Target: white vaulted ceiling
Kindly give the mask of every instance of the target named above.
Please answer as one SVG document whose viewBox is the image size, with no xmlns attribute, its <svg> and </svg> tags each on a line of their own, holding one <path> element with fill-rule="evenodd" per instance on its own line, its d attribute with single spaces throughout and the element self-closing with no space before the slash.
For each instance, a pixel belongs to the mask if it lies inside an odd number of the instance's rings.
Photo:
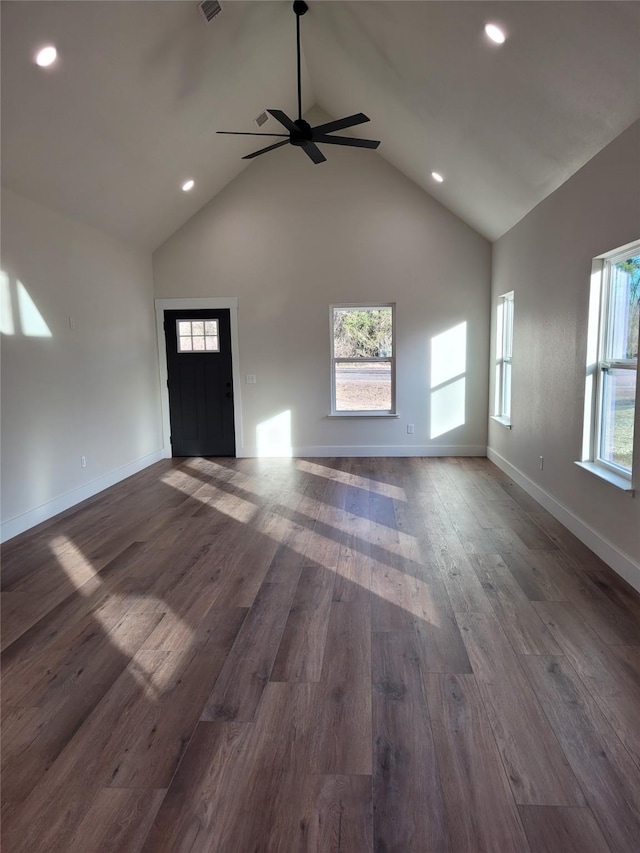
<svg viewBox="0 0 640 853">
<path fill-rule="evenodd" d="M 502 234 L 640 116 L 640 4 L 636 2 L 361 2 L 309 2 L 310 12 L 302 20 L 304 111 L 315 105 L 336 118 L 363 110 L 372 120 L 354 134 L 382 140 L 377 153 L 350 148 L 352 158 L 382 156 L 490 240 Z M 295 21 L 290 2 L 223 2 L 223 11 L 207 26 L 193 2 L 16 2 L 5 0 L 2 4 L 2 183 L 24 195 L 141 246 L 154 249 L 250 163 L 240 157 L 270 141 L 216 135 L 215 130 L 257 130 L 252 121 L 264 108 L 280 108 L 295 117 Z M 60 57 L 56 65 L 43 71 L 32 62 L 36 50 L 45 43 L 55 43 Z M 509 36 L 502 47 L 489 42 L 482 30 L 489 21 L 499 23 Z M 190 194 L 180 192 L 180 183 L 191 176 L 197 185 Z M 430 176 L 432 169 L 446 176 L 443 184 L 435 184 Z M 263 130 L 278 133 L 281 129 L 272 118 Z"/>
</svg>

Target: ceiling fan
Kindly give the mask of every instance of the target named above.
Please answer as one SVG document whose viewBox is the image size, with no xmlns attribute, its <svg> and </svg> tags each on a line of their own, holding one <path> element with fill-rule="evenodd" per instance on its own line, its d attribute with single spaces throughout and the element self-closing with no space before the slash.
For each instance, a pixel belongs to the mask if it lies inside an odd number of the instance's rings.
<svg viewBox="0 0 640 853">
<path fill-rule="evenodd" d="M 294 0 L 293 8 L 296 18 L 298 117 L 294 122 L 281 110 L 268 109 L 265 111 L 275 118 L 289 133 L 261 133 L 216 131 L 221 134 L 276 137 L 282 137 L 284 140 L 268 146 L 245 156 L 241 159 L 251 159 L 287 144 L 300 147 L 315 164 L 323 162 L 327 160 L 316 143 L 333 144 L 354 147 L 376 149 L 381 142 L 375 140 L 329 135 L 334 131 L 346 129 L 370 121 L 368 117 L 361 113 L 312 127 L 302 117 L 300 49 L 300 17 L 309 10 L 305 0 Z"/>
</svg>

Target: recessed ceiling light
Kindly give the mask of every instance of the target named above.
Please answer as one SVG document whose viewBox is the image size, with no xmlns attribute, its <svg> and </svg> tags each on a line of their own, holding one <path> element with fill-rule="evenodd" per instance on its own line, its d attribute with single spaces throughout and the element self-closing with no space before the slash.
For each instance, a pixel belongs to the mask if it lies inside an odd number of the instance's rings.
<svg viewBox="0 0 640 853">
<path fill-rule="evenodd" d="M 485 27 L 485 32 L 488 37 L 497 44 L 501 44 L 505 42 L 506 36 L 504 32 L 501 28 L 494 24 L 487 24 Z"/>
<path fill-rule="evenodd" d="M 440 183 L 444 181 L 444 180 L 443 176 L 439 173 L 434 171 L 430 174 L 435 181 Z"/>
<path fill-rule="evenodd" d="M 194 186 L 195 182 L 191 178 L 184 183 L 182 185 L 182 189 L 185 193 L 186 192 L 190 191 Z"/>
<path fill-rule="evenodd" d="M 43 67 L 47 67 L 54 63 L 57 57 L 57 49 L 53 46 L 46 46 L 37 53 L 35 61 L 38 66 Z"/>
</svg>

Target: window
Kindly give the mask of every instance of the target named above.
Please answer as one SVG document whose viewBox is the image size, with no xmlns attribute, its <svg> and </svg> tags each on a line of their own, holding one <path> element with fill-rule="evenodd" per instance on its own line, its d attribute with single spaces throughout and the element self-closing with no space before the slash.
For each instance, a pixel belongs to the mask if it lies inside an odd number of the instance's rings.
<svg viewBox="0 0 640 853">
<path fill-rule="evenodd" d="M 331 413 L 335 415 L 395 415 L 395 357 L 394 353 L 395 319 L 395 304 L 390 304 L 357 306 L 351 305 L 331 305 L 332 389 L 332 400 Z"/>
<path fill-rule="evenodd" d="M 577 464 L 626 491 L 631 492 L 634 465 L 633 452 L 635 404 L 637 392 L 638 330 L 640 307 L 640 240 L 594 259 L 592 263 L 591 288 L 587 342 L 587 365 L 585 387 L 585 407 L 581 461 Z"/>
<path fill-rule="evenodd" d="M 495 410 L 495 418 L 509 427 L 511 422 L 511 390 L 512 356 L 514 309 L 514 291 L 500 296 L 497 309 L 496 344 Z"/>
<path fill-rule="evenodd" d="M 636 244 L 631 250 L 603 259 L 602 275 L 598 361 L 596 367 L 596 418 L 593 455 L 594 461 L 630 479 L 632 473 L 635 402 L 637 383 L 638 341 L 638 326 L 640 302 L 640 244 Z"/>
<path fill-rule="evenodd" d="M 218 319 L 210 320 L 177 320 L 178 352 L 219 352 Z"/>
</svg>

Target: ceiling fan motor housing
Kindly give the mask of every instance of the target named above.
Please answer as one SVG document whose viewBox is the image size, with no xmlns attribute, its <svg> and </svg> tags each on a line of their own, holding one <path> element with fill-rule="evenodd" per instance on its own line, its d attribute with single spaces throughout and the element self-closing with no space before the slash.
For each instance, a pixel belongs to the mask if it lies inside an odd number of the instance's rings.
<svg viewBox="0 0 640 853">
<path fill-rule="evenodd" d="M 312 140 L 313 131 L 309 123 L 302 119 L 298 119 L 294 121 L 294 123 L 298 129 L 297 131 L 291 130 L 290 133 L 290 141 L 292 145 L 303 146 L 305 142 Z"/>
</svg>

